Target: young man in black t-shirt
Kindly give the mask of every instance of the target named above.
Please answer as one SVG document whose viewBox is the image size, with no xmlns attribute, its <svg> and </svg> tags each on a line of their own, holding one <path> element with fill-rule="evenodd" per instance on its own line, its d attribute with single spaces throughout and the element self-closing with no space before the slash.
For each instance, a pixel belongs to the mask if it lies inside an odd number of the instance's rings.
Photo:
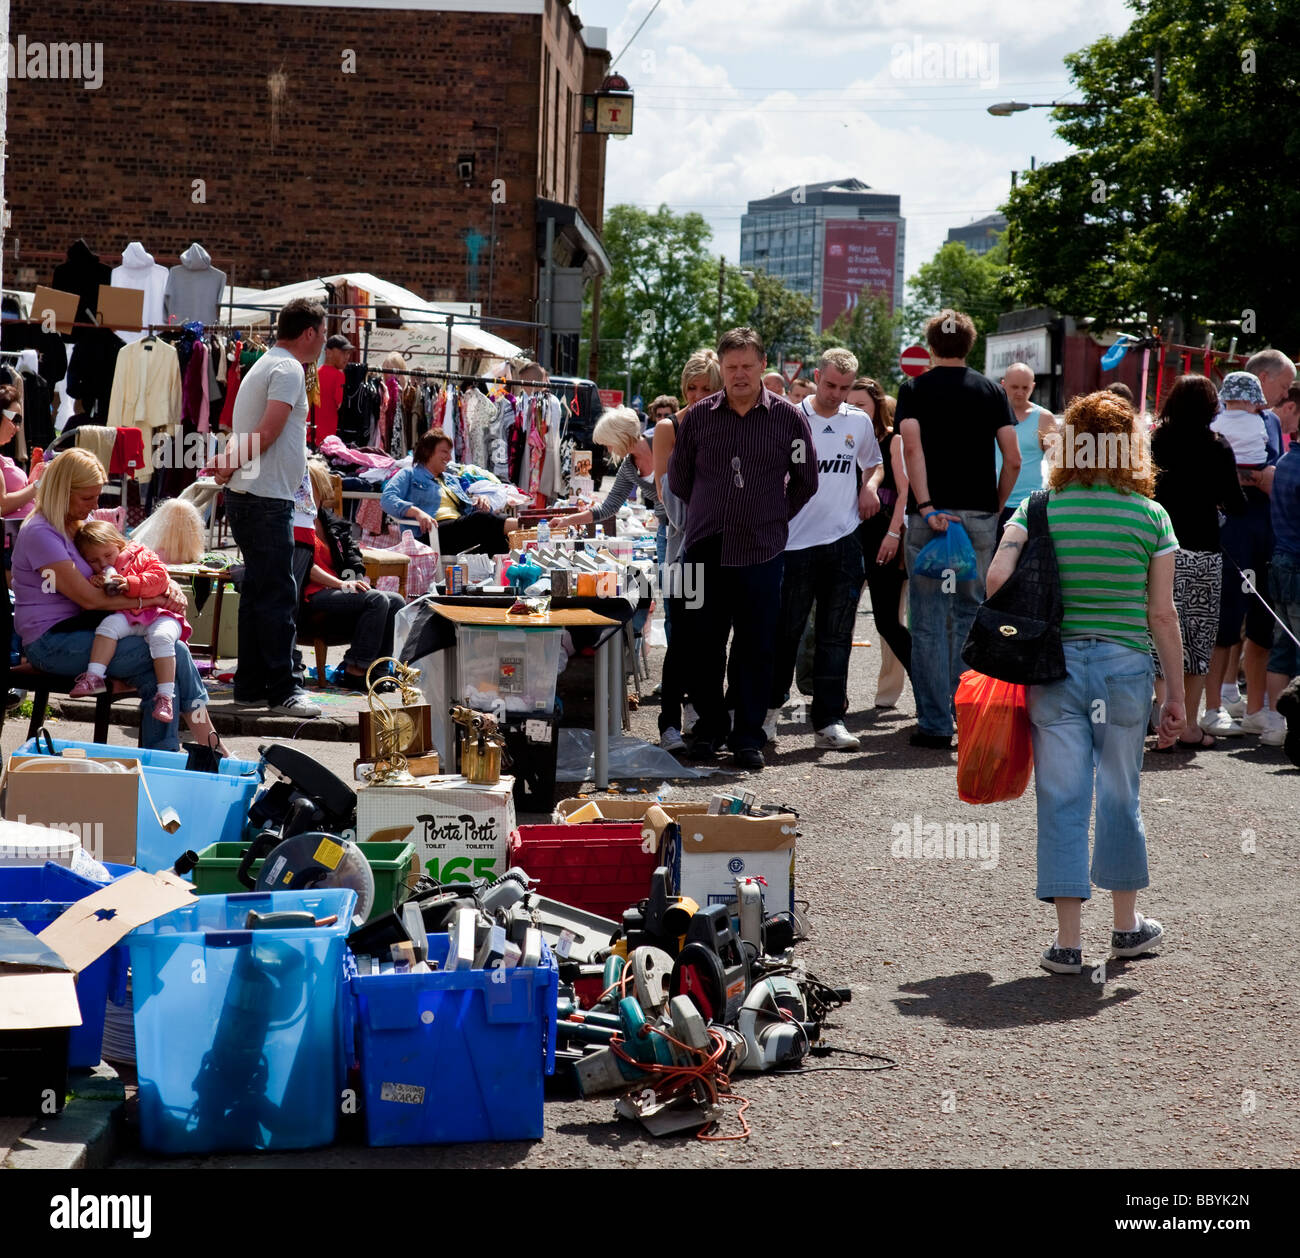
<svg viewBox="0 0 1300 1258">
<path fill-rule="evenodd" d="M 959 655 L 976 612 L 985 595 L 984 579 L 994 552 L 999 514 L 1014 486 L 1021 465 L 1015 418 L 1004 390 L 964 363 L 977 335 L 971 319 L 963 313 L 945 309 L 928 322 L 925 335 L 935 362 L 928 372 L 900 386 L 894 426 L 901 435 L 909 483 L 905 556 L 910 581 L 909 602 L 913 643 L 912 682 L 918 710 L 918 731 L 910 738 L 914 746 L 950 748 L 954 717 L 953 698 L 964 665 Z M 947 530 L 950 522 L 961 522 L 972 540 L 979 574 L 976 580 L 937 579 L 914 575 L 916 559 L 926 544 Z M 1002 453 L 1002 474 L 996 473 L 995 447 Z"/>
</svg>

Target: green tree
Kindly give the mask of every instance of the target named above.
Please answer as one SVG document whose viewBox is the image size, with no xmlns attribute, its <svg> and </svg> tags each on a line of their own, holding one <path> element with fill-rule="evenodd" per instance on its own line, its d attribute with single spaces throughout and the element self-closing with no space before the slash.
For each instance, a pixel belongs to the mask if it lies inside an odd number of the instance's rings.
<svg viewBox="0 0 1300 1258">
<path fill-rule="evenodd" d="M 706 249 L 712 235 L 704 217 L 695 213 L 676 215 L 664 204 L 652 213 L 631 205 L 616 205 L 605 216 L 603 240 L 612 264 L 612 274 L 603 280 L 600 309 L 600 386 L 620 388 L 625 382 L 624 371 L 631 369 L 633 390 L 641 392 L 647 403 L 657 394 L 678 392 L 682 366 L 693 351 L 717 343 L 719 259 Z M 729 267 L 724 276 L 723 317 L 728 325 L 746 318 L 755 301 L 741 274 Z M 580 364 L 587 364 L 589 347 L 585 339 L 580 346 Z"/>
<path fill-rule="evenodd" d="M 823 350 L 835 346 L 844 346 L 858 358 L 860 373 L 875 378 L 887 392 L 894 391 L 901 378 L 898 362 L 903 316 L 894 312 L 888 295 L 864 289 L 856 305 L 844 313 L 820 335 L 818 349 Z"/>
<path fill-rule="evenodd" d="M 1028 173 L 1004 207 L 1011 223 L 1012 290 L 1021 300 L 1136 331 L 1179 315 L 1189 341 L 1217 325 L 1251 347 L 1269 343 L 1293 350 L 1300 342 L 1300 313 L 1291 282 L 1300 266 L 1300 186 L 1292 176 L 1296 142 L 1287 120 L 1300 116 L 1300 47 L 1295 38 L 1295 3 L 1258 4 L 1250 0 L 1129 0 L 1136 17 L 1124 35 L 1103 38 L 1065 59 L 1084 107 L 1056 113 L 1058 134 L 1075 149 L 1068 157 Z"/>
<path fill-rule="evenodd" d="M 755 305 L 747 321 L 761 336 L 766 347 L 769 364 L 775 367 L 781 358 L 806 360 L 811 357 L 816 343 L 815 325 L 817 309 L 812 298 L 791 289 L 780 278 L 760 269 L 753 272 L 751 287 Z"/>
<path fill-rule="evenodd" d="M 983 371 L 985 337 L 996 330 L 999 314 L 1012 308 L 1012 298 L 1005 285 L 1006 265 L 1006 246 L 1004 238 L 985 254 L 977 255 L 960 242 L 946 242 L 932 260 L 923 264 L 908 282 L 908 296 L 903 313 L 903 324 L 910 341 L 923 344 L 925 322 L 945 307 L 961 311 L 971 316 L 977 331 L 977 340 L 966 361 L 976 370 Z"/>
</svg>

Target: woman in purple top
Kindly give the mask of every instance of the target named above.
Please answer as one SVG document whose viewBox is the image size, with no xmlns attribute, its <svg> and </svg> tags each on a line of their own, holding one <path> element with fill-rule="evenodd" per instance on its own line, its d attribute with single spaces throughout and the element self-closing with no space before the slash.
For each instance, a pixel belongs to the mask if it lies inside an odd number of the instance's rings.
<svg viewBox="0 0 1300 1258">
<path fill-rule="evenodd" d="M 24 521 L 14 546 L 11 576 L 15 600 L 14 623 L 29 663 L 46 672 L 74 677 L 87 669 L 95 625 L 107 612 L 161 605 L 183 612 L 186 600 L 174 584 L 159 598 L 142 600 L 107 595 L 90 583 L 91 570 L 71 539 L 96 506 L 106 477 L 101 462 L 88 451 L 73 448 L 57 456 L 42 475 L 36 497 L 37 511 Z M 141 637 L 122 639 L 108 669 L 109 675 L 129 682 L 142 696 L 141 744 L 149 749 L 176 750 L 179 746 L 176 721 L 161 724 L 151 713 L 157 683 L 147 644 Z M 176 644 L 176 707 L 200 742 L 226 756 L 207 713 L 207 693 L 185 644 Z"/>
</svg>

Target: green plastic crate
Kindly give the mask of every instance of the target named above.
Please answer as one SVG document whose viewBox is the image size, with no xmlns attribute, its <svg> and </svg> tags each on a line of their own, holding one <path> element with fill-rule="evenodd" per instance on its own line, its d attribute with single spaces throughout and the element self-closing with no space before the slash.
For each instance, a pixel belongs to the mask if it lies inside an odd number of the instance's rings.
<svg viewBox="0 0 1300 1258">
<path fill-rule="evenodd" d="M 359 846 L 373 870 L 376 888 L 375 903 L 370 915 L 372 919 L 394 909 L 407 898 L 407 875 L 411 871 L 415 853 L 414 845 L 402 842 L 360 842 Z M 200 895 L 241 893 L 248 890 L 238 881 L 237 874 L 247 844 L 232 842 L 216 842 L 200 851 L 198 862 L 192 873 L 193 882 Z M 251 867 L 254 879 L 264 862 L 257 860 Z"/>
</svg>

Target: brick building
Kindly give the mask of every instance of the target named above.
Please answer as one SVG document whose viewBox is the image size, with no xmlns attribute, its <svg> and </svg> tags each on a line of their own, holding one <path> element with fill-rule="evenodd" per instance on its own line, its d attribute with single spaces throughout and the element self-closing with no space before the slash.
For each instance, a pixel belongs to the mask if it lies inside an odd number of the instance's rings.
<svg viewBox="0 0 1300 1258">
<path fill-rule="evenodd" d="M 480 303 L 484 317 L 547 323 L 557 335 L 492 323 L 487 326 L 565 371 L 575 367 L 583 284 L 609 269 L 601 244 L 606 137 L 582 133 L 583 94 L 595 91 L 609 70 L 603 30 L 583 28 L 565 0 L 247 0 L 11 0 L 6 198 L 11 217 L 4 248 L 5 284 L 22 289 L 46 282 L 71 243 L 81 236 L 111 266 L 129 241 L 138 240 L 166 267 L 193 241 L 200 241 L 234 286 L 267 287 L 347 270 L 366 270 L 437 300 Z M 81 44 L 83 65 L 62 58 L 63 79 L 52 77 L 56 58 L 32 60 L 40 44 Z"/>
</svg>

